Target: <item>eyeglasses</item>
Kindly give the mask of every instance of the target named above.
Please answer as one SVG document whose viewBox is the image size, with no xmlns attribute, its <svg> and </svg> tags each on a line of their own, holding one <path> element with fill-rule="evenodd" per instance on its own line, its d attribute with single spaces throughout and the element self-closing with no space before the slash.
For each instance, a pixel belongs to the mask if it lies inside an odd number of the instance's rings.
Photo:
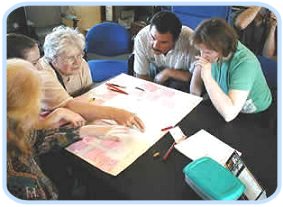
<svg viewBox="0 0 283 207">
<path fill-rule="evenodd" d="M 61 57 L 64 62 L 68 64 L 72 64 L 76 62 L 77 61 L 81 61 L 83 59 L 84 55 L 83 51 L 81 54 L 74 56 L 69 56 Z"/>
</svg>

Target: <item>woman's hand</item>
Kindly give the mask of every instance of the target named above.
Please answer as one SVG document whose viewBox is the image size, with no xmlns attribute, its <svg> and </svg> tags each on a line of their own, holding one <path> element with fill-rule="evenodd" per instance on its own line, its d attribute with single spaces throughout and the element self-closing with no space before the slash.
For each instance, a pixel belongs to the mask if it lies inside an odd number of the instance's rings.
<svg viewBox="0 0 283 207">
<path fill-rule="evenodd" d="M 81 115 L 72 111 L 67 109 L 69 111 L 65 112 L 64 111 L 63 117 L 63 121 L 64 119 L 67 123 L 71 123 L 74 127 L 77 127 L 85 125 L 86 121 Z"/>
<path fill-rule="evenodd" d="M 197 96 L 201 96 L 202 92 L 203 84 L 201 76 L 201 67 L 200 65 L 196 66 L 194 62 L 193 65 L 194 63 L 194 68 L 192 76 L 190 83 L 190 93 Z"/>
<path fill-rule="evenodd" d="M 207 60 L 204 58 L 200 56 L 196 56 L 197 61 L 195 62 L 195 66 L 198 67 L 202 68 L 201 69 L 201 78 L 204 79 L 206 77 L 211 76 L 211 63 Z"/>
<path fill-rule="evenodd" d="M 128 134 L 130 130 L 128 127 L 115 125 L 109 125 L 111 126 L 105 125 L 85 125 L 80 128 L 80 137 L 95 137 L 102 140 L 106 140 L 104 139 L 115 141 L 120 141 L 120 135 Z"/>
<path fill-rule="evenodd" d="M 155 76 L 154 81 L 155 83 L 162 84 L 170 78 L 169 72 L 170 74 L 170 69 L 167 68 L 165 69 L 160 72 Z"/>
<path fill-rule="evenodd" d="M 112 114 L 112 118 L 119 124 L 124 126 L 131 127 L 135 126 L 136 127 L 141 131 L 143 132 L 144 130 L 144 124 L 142 120 L 137 116 L 133 113 L 126 111 L 127 110 L 113 108 Z"/>
<path fill-rule="evenodd" d="M 57 128 L 65 124 L 66 124 L 70 123 L 73 127 L 77 127 L 85 125 L 86 122 L 84 118 L 80 115 L 68 109 L 64 108 L 58 108 L 53 111 L 45 118 L 48 124 L 49 125 L 53 128 Z"/>
</svg>

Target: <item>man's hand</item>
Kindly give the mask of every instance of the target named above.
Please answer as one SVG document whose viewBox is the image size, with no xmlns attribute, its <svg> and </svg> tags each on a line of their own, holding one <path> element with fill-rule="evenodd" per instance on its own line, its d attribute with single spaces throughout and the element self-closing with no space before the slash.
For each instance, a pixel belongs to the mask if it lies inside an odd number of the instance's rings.
<svg viewBox="0 0 283 207">
<path fill-rule="evenodd" d="M 157 84 L 162 84 L 170 78 L 170 73 L 171 69 L 167 68 L 163 70 L 155 76 L 154 82 L 159 83 Z"/>
</svg>

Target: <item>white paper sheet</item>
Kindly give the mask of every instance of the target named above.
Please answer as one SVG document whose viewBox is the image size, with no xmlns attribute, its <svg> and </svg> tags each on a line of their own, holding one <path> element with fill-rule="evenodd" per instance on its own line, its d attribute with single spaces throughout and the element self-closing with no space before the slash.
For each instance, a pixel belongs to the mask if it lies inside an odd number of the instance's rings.
<svg viewBox="0 0 283 207">
<path fill-rule="evenodd" d="M 183 154 L 189 158 L 193 160 L 206 156 L 211 158 L 215 160 L 224 166 L 226 162 L 234 151 L 236 150 L 220 140 L 206 131 L 202 129 L 193 135 L 175 145 L 175 148 Z"/>
<path fill-rule="evenodd" d="M 107 137 L 103 140 L 94 138 L 85 138 L 81 141 L 74 143 L 66 149 L 100 169 L 112 175 L 118 175 L 121 171 L 125 169 L 154 144 L 167 132 L 160 130 L 169 126 L 174 126 L 201 102 L 202 98 L 186 93 L 169 88 L 147 81 L 122 74 L 106 82 L 123 86 L 122 90 L 126 91 L 128 95 L 109 90 L 105 83 L 85 94 L 85 100 L 96 99 L 91 103 L 95 104 L 120 108 L 130 111 L 138 115 L 143 121 L 145 125 L 145 132 L 143 133 L 135 129 L 131 129 L 126 133 L 114 133 L 115 137 L 120 138 L 120 142 L 111 141 Z M 112 126 L 115 130 L 115 122 L 107 120 L 100 120 L 100 123 L 96 122 L 96 124 L 104 124 Z"/>
</svg>

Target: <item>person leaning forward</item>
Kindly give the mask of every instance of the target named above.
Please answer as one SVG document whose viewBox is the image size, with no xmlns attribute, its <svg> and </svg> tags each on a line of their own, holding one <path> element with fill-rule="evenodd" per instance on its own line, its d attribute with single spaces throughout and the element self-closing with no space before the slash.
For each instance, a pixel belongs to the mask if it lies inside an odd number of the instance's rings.
<svg viewBox="0 0 283 207">
<path fill-rule="evenodd" d="M 84 102 L 71 96 L 83 88 L 88 88 L 91 83 L 92 84 L 90 71 L 87 63 L 83 58 L 83 51 L 85 44 L 85 37 L 76 30 L 67 27 L 59 26 L 46 36 L 43 47 L 44 51 L 44 55 L 38 62 L 37 67 L 40 72 L 43 84 L 43 89 L 42 108 L 47 111 L 51 111 L 59 107 L 64 107 L 79 114 L 88 121 L 92 121 L 96 119 L 112 119 L 121 125 L 128 126 L 135 126 L 142 131 L 144 130 L 144 125 L 141 119 L 131 112 L 121 109 L 110 107 L 94 105 L 88 102 Z"/>
<path fill-rule="evenodd" d="M 204 87 L 212 103 L 217 110 L 223 117 L 225 121 L 229 122 L 236 118 L 240 112 L 247 113 L 257 113 L 265 110 L 271 105 L 272 99 L 271 92 L 268 86 L 257 57 L 237 39 L 237 35 L 234 29 L 226 22 L 222 19 L 214 18 L 202 22 L 196 29 L 192 38 L 192 41 L 196 48 L 200 51 L 200 55 L 195 58 L 193 74 L 190 86 L 190 92 L 195 95 L 201 95 Z"/>
<path fill-rule="evenodd" d="M 136 36 L 134 46 L 134 70 L 136 77 L 152 81 L 173 88 L 188 92 L 189 88 L 189 82 L 191 78 L 191 74 L 189 70 L 192 56 L 190 53 L 193 51 L 190 42 L 190 38 L 193 32 L 193 30 L 186 26 L 182 26 L 180 21 L 173 12 L 162 11 L 155 14 L 152 18 L 149 25 L 142 29 Z"/>
</svg>

